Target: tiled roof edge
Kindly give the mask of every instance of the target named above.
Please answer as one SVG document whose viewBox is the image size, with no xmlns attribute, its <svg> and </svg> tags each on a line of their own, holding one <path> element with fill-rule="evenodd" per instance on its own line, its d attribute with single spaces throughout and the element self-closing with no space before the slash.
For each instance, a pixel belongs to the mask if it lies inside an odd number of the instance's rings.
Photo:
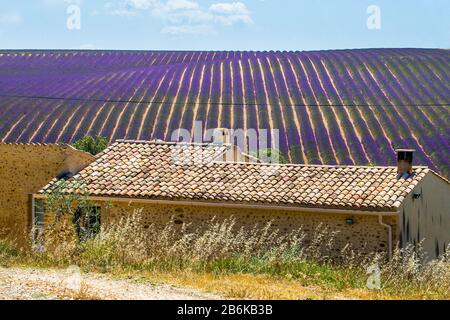
<svg viewBox="0 0 450 320">
<path fill-rule="evenodd" d="M 280 209 L 278 210 L 289 209 L 295 209 L 300 211 L 303 209 L 315 209 L 331 211 L 357 211 L 371 213 L 398 213 L 398 207 L 393 206 L 389 207 L 383 206 L 376 207 L 370 206 L 359 206 L 315 205 L 289 205 L 285 203 L 254 202 L 249 202 L 214 200 L 208 201 L 186 198 L 145 197 L 118 195 L 100 195 L 88 194 L 87 198 L 102 198 L 106 200 L 111 199 L 119 199 L 122 201 L 133 201 L 139 203 L 139 201 L 148 202 L 158 202 L 158 201 L 178 203 L 189 203 L 201 205 L 203 204 L 222 205 L 228 206 L 229 205 L 245 208 L 250 206 L 265 207 L 275 207 Z M 45 188 L 43 188 L 34 195 L 46 195 Z M 52 180 L 54 183 L 56 180 Z"/>
<path fill-rule="evenodd" d="M 9 142 L 4 142 L 0 141 L 0 147 L 1 145 L 18 146 L 64 146 L 62 147 L 70 146 L 69 144 L 63 143 L 27 143 Z"/>
<path fill-rule="evenodd" d="M 182 145 L 203 146 L 221 146 L 230 147 L 233 145 L 229 143 L 218 144 L 212 143 L 206 143 L 184 142 L 171 142 L 159 140 L 153 140 L 149 141 L 145 140 L 132 140 L 118 139 L 114 141 L 112 145 L 120 143 L 141 144 L 165 145 Z"/>
<path fill-rule="evenodd" d="M 265 166 L 282 167 L 307 167 L 330 168 L 345 168 L 368 169 L 373 168 L 376 169 L 396 169 L 398 166 L 374 166 L 352 165 L 323 165 L 305 164 L 285 163 L 275 164 L 271 163 L 255 162 L 243 162 L 237 161 L 235 162 L 215 162 L 213 163 L 230 164 L 234 164 L 257 165 Z M 414 166 L 414 169 L 429 169 L 429 166 Z"/>
</svg>

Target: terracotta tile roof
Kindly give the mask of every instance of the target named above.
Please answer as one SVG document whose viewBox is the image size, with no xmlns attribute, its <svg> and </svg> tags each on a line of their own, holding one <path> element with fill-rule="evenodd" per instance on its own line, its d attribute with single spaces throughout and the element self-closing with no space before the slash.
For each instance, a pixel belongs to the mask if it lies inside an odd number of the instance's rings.
<svg viewBox="0 0 450 320">
<path fill-rule="evenodd" d="M 82 183 L 82 189 L 92 196 L 169 200 L 224 202 L 243 204 L 265 204 L 270 205 L 362 210 L 373 211 L 396 211 L 406 196 L 430 170 L 425 167 L 416 167 L 411 177 L 397 177 L 397 169 L 392 167 L 323 166 L 303 165 L 275 165 L 251 163 L 226 163 L 213 160 L 219 155 L 226 151 L 226 147 L 217 145 L 177 145 L 168 143 L 120 141 L 114 144 L 98 156 L 97 160 L 69 180 L 65 193 L 80 192 L 76 183 Z M 40 192 L 49 192 L 56 180 L 54 180 Z"/>
</svg>

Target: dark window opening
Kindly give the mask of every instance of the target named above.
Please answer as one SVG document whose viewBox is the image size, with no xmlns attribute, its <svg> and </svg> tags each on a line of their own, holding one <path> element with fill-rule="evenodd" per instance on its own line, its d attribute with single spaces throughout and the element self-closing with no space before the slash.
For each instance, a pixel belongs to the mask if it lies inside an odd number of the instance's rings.
<svg viewBox="0 0 450 320">
<path fill-rule="evenodd" d="M 82 241 L 95 237 L 100 231 L 101 219 L 101 207 L 89 207 L 87 208 L 78 208 L 75 213 L 73 219 L 73 223 L 74 223 L 78 238 Z"/>
</svg>

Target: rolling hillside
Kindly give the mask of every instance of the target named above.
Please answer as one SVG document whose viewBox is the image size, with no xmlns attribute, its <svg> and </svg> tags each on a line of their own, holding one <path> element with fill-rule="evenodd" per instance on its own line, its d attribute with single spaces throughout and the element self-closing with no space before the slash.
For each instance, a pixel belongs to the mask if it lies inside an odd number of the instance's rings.
<svg viewBox="0 0 450 320">
<path fill-rule="evenodd" d="M 179 52 L 77 51 L 0 51 L 0 142 L 72 142 L 88 134 L 106 136 L 112 141 L 116 139 L 169 139 L 173 129 L 181 128 L 191 129 L 195 120 L 202 120 L 207 128 L 224 127 L 229 128 L 280 129 L 282 150 L 291 162 L 317 164 L 395 164 L 395 158 L 392 146 L 417 148 L 416 163 L 429 166 L 446 177 L 450 177 L 450 51 L 426 49 L 369 49 L 307 52 Z"/>
</svg>

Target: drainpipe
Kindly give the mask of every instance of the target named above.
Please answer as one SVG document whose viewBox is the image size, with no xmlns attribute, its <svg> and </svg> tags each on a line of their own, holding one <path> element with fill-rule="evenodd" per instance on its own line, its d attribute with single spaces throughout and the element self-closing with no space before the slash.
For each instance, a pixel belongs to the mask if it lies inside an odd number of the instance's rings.
<svg viewBox="0 0 450 320">
<path fill-rule="evenodd" d="M 382 215 L 378 215 L 379 219 L 379 224 L 387 228 L 388 232 L 388 253 L 389 261 L 392 257 L 392 226 L 388 225 L 390 224 L 383 223 L 383 217 Z"/>
</svg>

